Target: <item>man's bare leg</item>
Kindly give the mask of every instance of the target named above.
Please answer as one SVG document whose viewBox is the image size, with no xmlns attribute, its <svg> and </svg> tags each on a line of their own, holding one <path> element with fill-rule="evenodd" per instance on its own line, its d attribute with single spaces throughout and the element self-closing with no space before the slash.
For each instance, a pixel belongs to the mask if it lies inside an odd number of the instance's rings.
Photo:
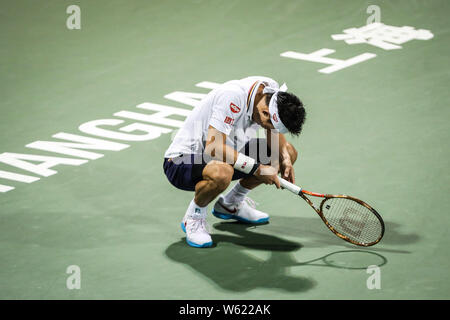
<svg viewBox="0 0 450 320">
<path fill-rule="evenodd" d="M 207 164 L 203 170 L 202 174 L 204 179 L 196 184 L 195 189 L 195 196 L 194 200 L 197 205 L 203 207 L 207 206 L 210 202 L 216 198 L 219 194 L 225 190 L 231 182 L 234 171 L 231 165 L 218 161 L 212 161 Z"/>
<path fill-rule="evenodd" d="M 227 188 L 231 181 L 234 170 L 230 165 L 219 161 L 212 161 L 206 165 L 202 172 L 203 180 L 197 183 L 195 187 L 195 197 L 190 203 L 182 222 L 182 228 L 186 233 L 186 240 L 189 245 L 195 247 L 208 247 L 212 246 L 213 242 L 208 230 L 206 222 L 207 212 L 207 205 L 218 195 Z"/>
<path fill-rule="evenodd" d="M 213 213 L 216 217 L 227 220 L 230 219 L 235 219 L 246 223 L 259 224 L 269 222 L 269 216 L 267 213 L 257 210 L 251 203 L 247 203 L 244 200 L 247 194 L 253 189 L 262 183 L 256 176 L 251 176 L 242 179 L 237 183 L 234 186 L 228 193 L 220 198 L 215 204 L 213 209 Z M 297 153 L 291 145 L 288 145 L 288 152 L 292 162 L 295 162 L 297 157 Z"/>
</svg>

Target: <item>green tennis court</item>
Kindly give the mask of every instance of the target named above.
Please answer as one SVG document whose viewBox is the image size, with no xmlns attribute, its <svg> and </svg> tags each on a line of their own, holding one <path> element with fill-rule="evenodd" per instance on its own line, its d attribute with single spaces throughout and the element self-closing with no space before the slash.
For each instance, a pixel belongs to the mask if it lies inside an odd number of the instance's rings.
<svg viewBox="0 0 450 320">
<path fill-rule="evenodd" d="M 450 52 L 449 1 L 404 1 L 244 0 L 88 1 L 2 1 L 0 25 L 0 237 L 0 299 L 449 299 L 449 186 Z M 204 250 L 187 246 L 179 224 L 194 193 L 177 190 L 167 180 L 162 169 L 163 155 L 185 113 L 218 83 L 260 74 L 284 83 L 303 100 L 308 115 L 301 137 L 287 137 L 301 154 L 295 165 L 297 184 L 315 192 L 353 195 L 373 205 L 386 221 L 386 232 L 380 243 L 370 248 L 356 247 L 332 235 L 308 204 L 286 191 L 263 185 L 249 194 L 271 218 L 269 224 L 255 227 L 208 217 L 215 246 Z M 364 27 L 375 11 L 384 25 L 414 28 L 416 37 L 389 49 L 362 41 L 353 44 L 331 38 L 347 29 Z M 328 48 L 328 58 L 342 61 L 367 53 L 377 55 L 329 73 L 318 72 L 328 64 L 284 57 L 286 51 L 309 54 Z M 63 141 L 76 136 L 102 140 L 104 149 L 60 149 L 43 141 Z M 156 124 L 124 116 L 123 111 L 150 115 L 165 111 L 172 113 Z"/>
</svg>

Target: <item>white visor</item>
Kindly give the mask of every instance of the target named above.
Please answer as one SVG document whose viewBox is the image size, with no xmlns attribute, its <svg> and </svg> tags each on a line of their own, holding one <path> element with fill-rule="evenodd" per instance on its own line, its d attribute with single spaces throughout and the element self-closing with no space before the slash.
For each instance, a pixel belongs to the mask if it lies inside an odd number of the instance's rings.
<svg viewBox="0 0 450 320">
<path fill-rule="evenodd" d="M 281 121 L 280 117 L 279 117 L 277 101 L 277 96 L 279 91 L 284 92 L 286 92 L 287 88 L 286 84 L 283 84 L 280 88 L 266 87 L 264 89 L 263 93 L 273 93 L 273 95 L 269 103 L 269 107 L 270 119 L 275 129 L 280 133 L 287 133 L 288 131 L 287 129 Z"/>
</svg>

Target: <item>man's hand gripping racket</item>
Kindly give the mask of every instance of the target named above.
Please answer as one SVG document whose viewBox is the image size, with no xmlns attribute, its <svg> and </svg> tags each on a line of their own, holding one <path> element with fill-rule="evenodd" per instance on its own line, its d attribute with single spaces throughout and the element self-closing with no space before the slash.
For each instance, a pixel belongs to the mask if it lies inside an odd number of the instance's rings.
<svg viewBox="0 0 450 320">
<path fill-rule="evenodd" d="M 366 247 L 371 246 L 379 242 L 383 237 L 385 228 L 383 220 L 376 210 L 364 202 L 356 198 L 345 195 L 341 195 L 319 194 L 305 190 L 290 182 L 280 177 L 279 176 L 280 185 L 284 188 L 302 197 L 318 214 L 329 229 L 339 237 L 353 244 Z M 315 206 L 311 197 L 319 198 L 321 200 L 319 204 Z"/>
</svg>

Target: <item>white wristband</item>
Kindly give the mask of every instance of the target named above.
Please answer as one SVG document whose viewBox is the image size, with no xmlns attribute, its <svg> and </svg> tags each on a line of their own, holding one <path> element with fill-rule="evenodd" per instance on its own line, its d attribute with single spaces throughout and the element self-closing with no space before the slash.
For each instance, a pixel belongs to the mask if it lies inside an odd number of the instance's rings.
<svg viewBox="0 0 450 320">
<path fill-rule="evenodd" d="M 248 174 L 251 172 L 255 165 L 256 160 L 252 158 L 245 155 L 239 152 L 238 157 L 234 165 L 234 167 L 235 169 L 244 173 Z"/>
</svg>

